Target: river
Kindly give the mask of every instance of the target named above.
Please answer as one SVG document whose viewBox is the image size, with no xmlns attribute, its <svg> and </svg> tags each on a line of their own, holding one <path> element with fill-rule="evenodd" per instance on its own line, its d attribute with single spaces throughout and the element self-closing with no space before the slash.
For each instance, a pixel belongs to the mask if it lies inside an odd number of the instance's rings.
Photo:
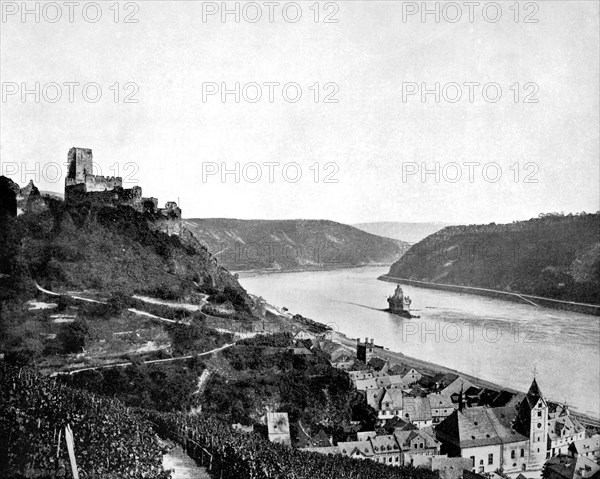
<svg viewBox="0 0 600 479">
<path fill-rule="evenodd" d="M 328 271 L 283 273 L 241 277 L 240 282 L 250 293 L 262 296 L 271 304 L 287 307 L 290 311 L 330 325 L 350 337 L 374 338 L 375 343 L 406 355 L 438 364 L 512 388 L 527 391 L 534 373 L 546 398 L 557 401 L 567 401 L 570 406 L 582 413 L 591 413 L 597 416 L 600 411 L 600 321 L 598 317 L 576 313 L 542 308 L 490 298 L 402 285 L 405 295 L 411 296 L 413 314 L 420 315 L 419 319 L 405 319 L 379 310 L 387 307 L 386 298 L 394 292 L 395 284 L 379 281 L 377 277 L 388 272 L 389 268 L 366 267 Z"/>
</svg>

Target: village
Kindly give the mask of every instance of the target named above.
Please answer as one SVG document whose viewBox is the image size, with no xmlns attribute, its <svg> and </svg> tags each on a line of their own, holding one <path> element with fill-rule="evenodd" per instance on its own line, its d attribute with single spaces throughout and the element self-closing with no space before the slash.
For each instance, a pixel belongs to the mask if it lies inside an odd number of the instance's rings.
<svg viewBox="0 0 600 479">
<path fill-rule="evenodd" d="M 459 374 L 441 373 L 432 376 L 407 365 L 385 360 L 376 355 L 374 339 L 356 340 L 356 356 L 350 357 L 345 349 L 335 342 L 302 331 L 295 335 L 294 354 L 309 355 L 319 350 L 326 353 L 333 367 L 347 371 L 355 389 L 361 393 L 365 402 L 378 414 L 375 431 L 359 431 L 359 424 L 349 435 L 349 440 L 335 444 L 332 437 L 321 431 L 311 437 L 300 423 L 296 425 L 297 435 L 292 437 L 288 414 L 284 412 L 268 412 L 267 417 L 269 440 L 308 451 L 329 455 L 339 455 L 394 466 L 412 466 L 438 472 L 440 479 L 450 479 L 487 477 L 497 479 L 502 478 L 587 479 L 597 476 L 600 469 L 600 435 L 594 427 L 586 427 L 571 413 L 567 404 L 557 404 L 546 401 L 535 376 L 527 393 L 517 393 L 478 386 Z"/>
</svg>

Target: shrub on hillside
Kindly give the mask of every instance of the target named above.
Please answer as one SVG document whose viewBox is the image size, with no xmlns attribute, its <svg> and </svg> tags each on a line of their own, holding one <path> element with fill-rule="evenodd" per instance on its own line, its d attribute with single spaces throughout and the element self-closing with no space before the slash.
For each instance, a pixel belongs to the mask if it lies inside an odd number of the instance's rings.
<svg viewBox="0 0 600 479">
<path fill-rule="evenodd" d="M 66 354 L 83 352 L 82 351 L 85 345 L 88 332 L 88 327 L 84 320 L 77 320 L 72 323 L 63 324 L 57 335 L 57 339 L 62 347 L 62 352 Z"/>
</svg>

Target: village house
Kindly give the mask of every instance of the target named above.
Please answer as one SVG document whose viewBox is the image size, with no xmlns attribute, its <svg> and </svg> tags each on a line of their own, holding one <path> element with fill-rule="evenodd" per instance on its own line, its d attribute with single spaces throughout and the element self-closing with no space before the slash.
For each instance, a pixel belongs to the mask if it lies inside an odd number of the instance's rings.
<svg viewBox="0 0 600 479">
<path fill-rule="evenodd" d="M 408 385 L 411 385 L 417 382 L 421 379 L 423 375 L 420 372 L 413 368 L 412 368 L 402 376 L 402 378 L 403 382 Z"/>
<path fill-rule="evenodd" d="M 439 393 L 448 397 L 452 397 L 453 394 L 458 394 L 462 391 L 466 390 L 473 386 L 471 382 L 464 378 L 460 377 L 456 377 L 454 380 L 439 390 Z"/>
<path fill-rule="evenodd" d="M 433 456 L 431 459 L 431 471 L 437 471 L 440 479 L 463 479 L 464 470 L 470 471 L 472 467 L 470 459 L 459 457 L 455 457 Z"/>
<path fill-rule="evenodd" d="M 358 381 L 356 380 L 372 379 L 375 377 L 373 372 L 368 370 L 361 370 L 357 371 L 349 371 L 348 374 L 353 382 Z"/>
<path fill-rule="evenodd" d="M 561 455 L 549 459 L 544 466 L 544 479 L 598 479 L 600 476 L 600 466 L 590 459 L 581 455 L 577 458 Z"/>
<path fill-rule="evenodd" d="M 387 389 L 382 396 L 377 410 L 379 419 L 390 419 L 394 417 L 402 417 L 403 413 L 403 392 L 399 389 Z"/>
<path fill-rule="evenodd" d="M 434 393 L 428 395 L 430 406 L 432 418 L 432 423 L 434 426 L 440 423 L 447 417 L 454 412 L 455 408 L 455 404 L 450 397 L 443 394 Z"/>
<path fill-rule="evenodd" d="M 401 446 L 404 453 L 404 463 L 412 465 L 416 467 L 424 463 L 419 459 L 423 456 L 432 456 L 439 455 L 441 443 L 437 440 L 433 434 L 423 430 L 409 430 L 405 431 L 397 431 L 394 433 Z"/>
<path fill-rule="evenodd" d="M 350 371 L 354 367 L 355 363 L 355 359 L 346 354 L 343 354 L 336 359 L 331 362 L 332 366 L 338 369 L 345 371 Z"/>
<path fill-rule="evenodd" d="M 426 427 L 432 426 L 433 422 L 429 399 L 426 397 L 416 397 L 406 396 L 403 401 L 403 419 L 412 423 L 420 429 Z"/>
<path fill-rule="evenodd" d="M 355 379 L 354 384 L 357 390 L 362 391 L 372 390 L 375 389 L 379 389 L 377 385 L 376 378 L 370 378 L 368 379 L 362 379 L 356 380 Z"/>
<path fill-rule="evenodd" d="M 374 409 L 375 411 L 379 412 L 381 408 L 381 401 L 385 393 L 385 390 L 378 388 L 370 389 L 365 391 L 367 405 Z"/>
<path fill-rule="evenodd" d="M 406 388 L 407 384 L 403 380 L 402 376 L 396 375 L 391 376 L 383 376 L 376 378 L 376 383 L 378 388 L 384 389 L 397 388 L 402 389 Z"/>
<path fill-rule="evenodd" d="M 397 438 L 393 435 L 381 435 L 368 438 L 375 454 L 373 460 L 390 466 L 399 466 L 403 464 L 403 456 L 400 444 L 398 442 Z"/>
<path fill-rule="evenodd" d="M 371 445 L 370 441 L 351 441 L 347 442 L 339 442 L 338 445 L 339 452 L 343 455 L 356 459 L 366 460 L 364 459 L 374 460 L 375 454 Z M 317 452 L 322 452 L 320 451 L 314 451 Z"/>
<path fill-rule="evenodd" d="M 585 439 L 586 435 L 585 429 L 577 419 L 568 414 L 568 409 L 562 409 L 561 413 L 556 417 L 549 419 L 548 424 L 548 448 L 550 456 L 563 455 L 567 455 L 570 443 L 580 440 Z"/>
<path fill-rule="evenodd" d="M 596 434 L 591 437 L 578 440 L 569 445 L 568 451 L 569 455 L 576 458 L 582 456 L 588 458 L 597 462 L 600 461 L 600 434 Z"/>
</svg>

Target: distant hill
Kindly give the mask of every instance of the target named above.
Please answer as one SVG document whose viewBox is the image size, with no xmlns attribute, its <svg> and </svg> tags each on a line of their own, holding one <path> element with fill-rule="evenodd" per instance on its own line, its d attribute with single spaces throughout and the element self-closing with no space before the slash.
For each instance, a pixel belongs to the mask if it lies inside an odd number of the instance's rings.
<svg viewBox="0 0 600 479">
<path fill-rule="evenodd" d="M 391 264 L 409 246 L 404 242 L 367 233 L 351 226 L 327 220 L 244 220 L 215 218 L 217 219 L 189 219 L 184 221 L 184 226 L 217 257 L 219 263 L 231 270 L 238 271 L 260 269 L 279 271 L 298 269 L 314 269 L 375 264 Z"/>
<path fill-rule="evenodd" d="M 354 227 L 375 235 L 387 237 L 411 243 L 415 243 L 436 232 L 445 227 L 451 225 L 448 223 L 416 223 L 394 222 L 375 222 L 371 223 L 365 223 L 353 224 Z"/>
<path fill-rule="evenodd" d="M 49 191 L 45 190 L 40 190 L 40 195 L 60 200 L 64 200 L 64 193 L 62 192 Z"/>
<path fill-rule="evenodd" d="M 554 214 L 526 221 L 503 224 L 456 226 L 447 227 L 417 243 L 391 267 L 388 276 L 398 278 L 492 289 L 536 295 L 555 299 L 600 304 L 600 214 L 584 214 L 565 216 Z"/>
</svg>

